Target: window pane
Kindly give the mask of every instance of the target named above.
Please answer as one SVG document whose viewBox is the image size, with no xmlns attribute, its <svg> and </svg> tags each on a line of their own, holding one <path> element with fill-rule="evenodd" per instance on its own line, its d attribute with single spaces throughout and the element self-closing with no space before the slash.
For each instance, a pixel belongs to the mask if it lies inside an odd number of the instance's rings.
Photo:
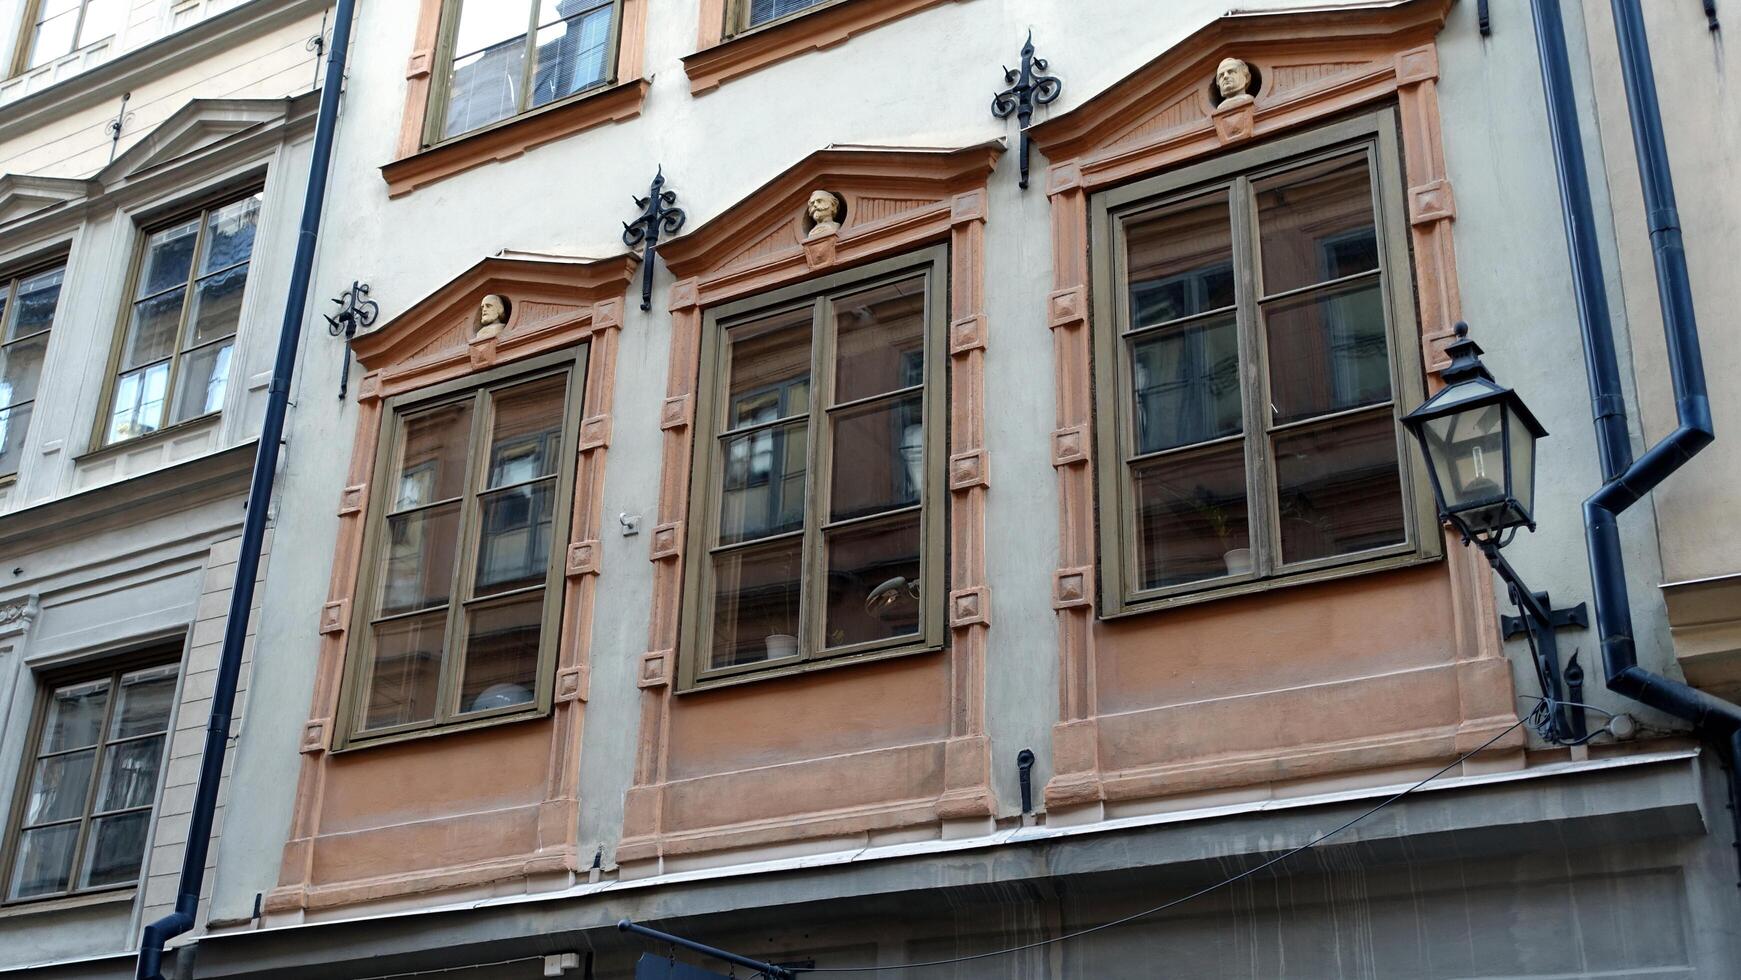
<svg viewBox="0 0 1741 980">
<path fill-rule="evenodd" d="M 209 212 L 206 219 L 206 237 L 201 272 L 205 274 L 244 262 L 249 260 L 254 242 L 263 195 L 256 193 Z"/>
<path fill-rule="evenodd" d="M 121 742 L 107 748 L 94 812 L 104 812 L 152 805 L 163 751 L 163 735 Z"/>
<path fill-rule="evenodd" d="M 918 503 L 924 483 L 925 444 L 921 394 L 917 393 L 835 413 L 830 420 L 834 428 L 833 463 L 830 520 L 844 520 Z"/>
<path fill-rule="evenodd" d="M 1253 183 L 1257 203 L 1263 288 L 1268 295 L 1378 268 L 1378 251 L 1366 157 L 1362 155 L 1318 163 Z"/>
<path fill-rule="evenodd" d="M 44 754 L 94 745 L 99 741 L 108 700 L 110 684 L 107 678 L 68 686 L 56 690 L 51 699 L 44 725 L 41 748 L 37 751 Z"/>
<path fill-rule="evenodd" d="M 165 731 L 168 727 L 177 676 L 177 667 L 172 664 L 133 672 L 122 677 L 120 691 L 120 702 L 112 720 L 110 738 L 118 739 Z"/>
<path fill-rule="evenodd" d="M 1270 304 L 1265 311 L 1272 407 L 1277 424 L 1390 400 L 1390 375 L 1383 296 L 1380 283 L 1375 279 L 1339 287 L 1317 290 Z"/>
<path fill-rule="evenodd" d="M 469 54 L 510 39 L 518 38 L 523 40 L 531 14 L 529 0 L 463 0 L 454 49 L 457 55 Z"/>
<path fill-rule="evenodd" d="M 64 279 L 65 268 L 56 268 L 21 280 L 18 284 L 16 298 L 11 310 L 12 318 L 4 335 L 4 340 L 11 340 L 49 329 L 52 325 Z"/>
<path fill-rule="evenodd" d="M 69 883 L 79 827 L 77 823 L 23 831 L 19 836 L 12 877 L 8 893 L 10 899 L 22 899 L 65 891 Z"/>
<path fill-rule="evenodd" d="M 494 492 L 481 498 L 478 511 L 480 523 L 473 595 L 482 596 L 543 584 L 550 568 L 556 484 L 553 479 Z"/>
<path fill-rule="evenodd" d="M 444 135 L 452 137 L 513 115 L 520 111 L 526 52 L 526 35 L 532 10 L 527 4 L 500 0 L 467 0 L 463 6 L 456 32 L 453 62 L 451 67 Z"/>
<path fill-rule="evenodd" d="M 559 375 L 501 391 L 494 396 L 495 411 L 486 487 L 500 487 L 555 475 L 561 443 L 566 377 Z"/>
<path fill-rule="evenodd" d="M 73 50 L 78 13 L 74 11 L 51 17 L 36 26 L 28 68 L 34 68 L 47 63 Z"/>
<path fill-rule="evenodd" d="M 825 646 L 836 647 L 919 633 L 922 589 L 920 573 L 921 523 L 917 513 L 831 532 L 827 535 L 827 606 Z"/>
<path fill-rule="evenodd" d="M 380 613 L 386 615 L 445 605 L 448 601 L 458 540 L 460 504 L 453 502 L 387 518 L 383 580 Z"/>
<path fill-rule="evenodd" d="M 727 336 L 730 347 L 730 372 L 724 429 L 730 430 L 805 413 L 809 410 L 812 314 L 809 307 L 778 314 L 729 329 Z"/>
<path fill-rule="evenodd" d="M 724 478 L 721 500 L 719 544 L 729 544 L 796 530 L 803 527 L 807 471 L 808 435 L 805 422 L 799 421 L 722 439 Z"/>
<path fill-rule="evenodd" d="M 17 473 L 20 467 L 24 443 L 28 434 L 32 410 L 31 406 L 0 409 L 0 477 Z"/>
<path fill-rule="evenodd" d="M 531 702 L 535 693 L 544 591 L 539 591 L 497 603 L 474 606 L 467 610 L 467 639 L 459 711 L 468 712 Z"/>
<path fill-rule="evenodd" d="M 545 11 L 573 6 L 569 3 L 553 4 L 545 1 L 540 17 L 541 26 L 536 36 L 537 52 L 531 106 L 540 106 L 569 96 L 605 80 L 608 74 L 606 59 L 609 46 L 612 8 L 609 4 L 553 23 L 545 20 Z"/>
<path fill-rule="evenodd" d="M 1130 306 L 1128 328 L 1141 328 L 1235 304 L 1231 227 L 1226 193 L 1222 192 L 1208 197 L 1170 205 L 1127 218 L 1123 223 Z"/>
<path fill-rule="evenodd" d="M 435 711 L 441 663 L 443 654 L 446 612 L 435 612 L 375 625 L 375 650 L 367 694 L 364 729 L 372 729 L 432 719 Z"/>
<path fill-rule="evenodd" d="M 78 884 L 82 889 L 129 883 L 138 878 L 151 813 L 145 811 L 101 818 L 92 821 L 84 865 Z"/>
<path fill-rule="evenodd" d="M 122 376 L 117 383 L 113 409 L 106 440 L 112 442 L 145 434 L 156 430 L 160 426 L 170 365 L 165 361 Z"/>
<path fill-rule="evenodd" d="M 243 264 L 198 281 L 189 315 L 189 346 L 195 346 L 232 335 L 236 332 L 250 267 Z"/>
<path fill-rule="evenodd" d="M 138 302 L 134 305 L 121 362 L 122 369 L 127 370 L 171 356 L 176 347 L 185 290 L 179 289 Z"/>
<path fill-rule="evenodd" d="M 80 46 L 90 44 L 116 34 L 121 25 L 124 9 L 122 0 L 88 0 L 83 24 L 80 31 Z"/>
<path fill-rule="evenodd" d="M 1154 589 L 1251 571 L 1244 449 L 1241 441 L 1181 456 L 1168 457 L 1132 465 L 1137 541 L 1137 570 L 1141 589 Z"/>
<path fill-rule="evenodd" d="M 95 750 L 87 749 L 76 752 L 39 759 L 34 768 L 30 792 L 25 809 L 24 824 L 31 825 L 81 818 L 91 786 L 90 781 L 95 760 Z"/>
<path fill-rule="evenodd" d="M 1142 334 L 1130 340 L 1135 421 L 1135 453 L 1144 454 L 1218 438 L 1242 431 L 1242 415 L 1237 324 L 1230 315 Z"/>
<path fill-rule="evenodd" d="M 925 278 L 920 276 L 832 301 L 836 322 L 836 368 L 834 402 L 839 404 L 924 383 Z"/>
<path fill-rule="evenodd" d="M 468 446 L 470 439 L 472 402 L 467 400 L 443 405 L 405 417 L 399 452 L 397 497 L 392 509 L 398 511 L 458 497 L 464 492 Z"/>
<path fill-rule="evenodd" d="M 802 569 L 801 540 L 793 539 L 751 547 L 713 556 L 714 588 L 712 643 L 709 666 L 717 668 L 797 656 L 799 647 Z"/>
<path fill-rule="evenodd" d="M 751 0 L 748 13 L 748 26 L 756 26 L 777 18 L 815 6 L 827 0 Z"/>
<path fill-rule="evenodd" d="M 1400 543 L 1406 539 L 1401 484 L 1396 453 L 1396 428 L 1389 410 L 1278 435 L 1274 441 L 1283 562 L 1298 562 Z"/>
<path fill-rule="evenodd" d="M 145 262 L 135 296 L 140 299 L 184 283 L 188 280 L 200 223 L 196 218 L 151 234 L 147 241 Z"/>
<path fill-rule="evenodd" d="M 221 410 L 233 353 L 233 342 L 226 341 L 205 346 L 185 355 L 182 362 L 182 373 L 177 383 L 178 389 L 172 421 L 179 422 Z"/>
<path fill-rule="evenodd" d="M 47 350 L 48 333 L 39 333 L 34 336 L 0 347 L 0 407 L 35 400 L 40 369 Z"/>
</svg>

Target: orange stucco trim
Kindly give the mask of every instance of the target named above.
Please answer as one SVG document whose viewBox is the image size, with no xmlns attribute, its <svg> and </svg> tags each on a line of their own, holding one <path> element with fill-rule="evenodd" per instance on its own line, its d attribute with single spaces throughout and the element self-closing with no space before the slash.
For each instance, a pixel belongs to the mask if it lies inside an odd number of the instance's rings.
<svg viewBox="0 0 1741 980">
<path fill-rule="evenodd" d="M 984 446 L 984 231 L 987 179 L 1002 146 L 994 143 L 957 150 L 835 149 L 817 152 L 709 222 L 659 249 L 675 277 L 668 391 L 662 416 L 663 467 L 658 519 L 650 549 L 656 572 L 648 646 L 637 677 L 643 692 L 639 749 L 616 860 L 627 876 L 651 873 L 669 860 L 738 849 L 855 839 L 957 819 L 988 819 L 995 813 L 984 712 L 986 639 L 991 623 L 985 573 L 984 510 L 989 478 Z M 939 242 L 950 243 L 950 643 L 943 656 L 923 655 L 679 696 L 674 693 L 683 574 L 682 526 L 687 516 L 694 406 L 703 311 L 709 306 Z M 800 215 L 815 188 L 830 189 L 846 200 L 847 221 L 838 233 L 804 242 Z"/>
<path fill-rule="evenodd" d="M 1219 153 L 1225 148 L 1314 125 L 1354 108 L 1396 102 L 1403 138 L 1421 337 L 1429 371 L 1445 365 L 1440 347 L 1459 311 L 1451 229 L 1455 212 L 1440 145 L 1435 40 L 1451 0 L 1415 0 L 1387 6 L 1225 16 L 1083 104 L 1032 128 L 1034 142 L 1050 161 L 1054 280 L 1047 313 L 1053 339 L 1056 393 L 1053 457 L 1060 491 L 1060 562 L 1053 579 L 1060 663 L 1059 720 L 1054 729 L 1054 774 L 1045 791 L 1048 807 L 1066 808 L 1404 765 L 1466 751 L 1513 720 L 1509 674 L 1496 631 L 1491 577 L 1467 549 L 1453 548 L 1443 565 L 1306 590 L 1304 595 L 1224 601 L 1194 612 L 1159 613 L 1115 624 L 1099 622 L 1094 610 L 1096 555 L 1090 312 L 1089 203 L 1094 192 Z M 1186 664 L 1169 660 L 1170 675 L 1146 673 L 1154 649 L 1176 650 L 1217 635 L 1221 658 L 1244 657 L 1249 631 L 1226 626 L 1242 614 L 1280 621 L 1294 616 L 1302 642 L 1325 643 L 1326 621 L 1314 617 L 1312 603 L 1333 604 L 1336 619 L 1385 616 L 1403 608 L 1429 616 L 1436 602 L 1454 611 L 1442 627 L 1450 642 L 1427 648 L 1387 641 L 1369 650 L 1354 636 L 1343 637 L 1342 663 L 1302 671 L 1296 688 L 1277 677 L 1272 654 L 1253 652 L 1243 688 L 1191 711 L 1184 704 L 1210 697 Z M 1316 697 L 1413 705 L 1409 712 L 1367 713 L 1368 730 L 1333 731 L 1287 697 L 1316 683 Z M 1275 718 L 1290 718 L 1297 726 L 1241 753 L 1221 739 L 1189 748 L 1190 739 L 1155 742 L 1153 732 L 1263 730 Z M 1227 56 L 1254 65 L 1262 83 L 1255 95 L 1211 104 L 1214 67 Z M 1238 664 L 1214 666 L 1223 676 L 1240 676 Z M 1521 733 L 1494 751 L 1517 752 Z"/>
<path fill-rule="evenodd" d="M 357 387 L 358 425 L 348 475 L 338 503 L 339 531 L 327 603 L 319 616 L 320 647 L 313 703 L 300 745 L 302 758 L 291 830 L 282 859 L 279 885 L 266 899 L 267 912 L 292 915 L 370 900 L 539 875 L 564 876 L 580 868 L 577 779 L 599 554 L 603 477 L 625 290 L 638 264 L 632 255 L 593 261 L 504 256 L 485 259 L 385 325 L 356 339 L 353 350 L 365 374 Z M 546 718 L 335 755 L 330 753 L 384 399 L 583 342 L 589 347 L 552 711 Z M 509 321 L 498 336 L 481 341 L 474 336 L 475 311 L 484 294 L 505 294 L 512 303 Z"/>
<path fill-rule="evenodd" d="M 725 82 L 813 50 L 832 48 L 862 33 L 930 7 L 961 0 L 841 0 L 769 26 L 745 32 L 729 39 L 724 37 L 727 0 L 700 0 L 700 25 L 697 51 L 682 59 L 694 95 L 709 91 Z"/>
<path fill-rule="evenodd" d="M 638 116 L 651 83 L 642 77 L 648 0 L 620 0 L 618 57 L 613 84 L 550 106 L 525 113 L 473 134 L 426 148 L 424 138 L 433 73 L 441 67 L 435 64 L 443 0 L 420 0 L 413 49 L 407 64 L 406 101 L 394 160 L 380 168 L 391 197 L 401 196 L 417 188 L 491 162 L 513 158 L 537 146 L 596 127 Z"/>
</svg>

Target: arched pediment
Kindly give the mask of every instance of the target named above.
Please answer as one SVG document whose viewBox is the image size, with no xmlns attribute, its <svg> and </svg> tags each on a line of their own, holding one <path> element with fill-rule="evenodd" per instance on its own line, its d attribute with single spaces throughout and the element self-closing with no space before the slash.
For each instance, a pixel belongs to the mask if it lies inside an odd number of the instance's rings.
<svg viewBox="0 0 1741 980">
<path fill-rule="evenodd" d="M 571 344 L 599 329 L 621 326 L 624 293 L 639 260 L 627 254 L 600 260 L 527 253 L 506 252 L 484 259 L 393 318 L 354 339 L 352 348 L 359 363 L 367 370 L 360 397 L 379 397 Z M 506 321 L 490 329 L 481 324 L 480 307 L 486 295 L 505 298 Z"/>
<path fill-rule="evenodd" d="M 807 247 L 814 254 L 825 238 L 830 264 L 837 248 L 845 250 L 859 237 L 872 236 L 904 223 L 927 220 L 950 211 L 956 191 L 982 186 L 1004 147 L 1000 140 L 962 148 L 835 146 L 813 153 L 701 226 L 659 247 L 659 255 L 679 279 L 748 272 L 805 260 Z M 810 237 L 805 205 L 816 190 L 832 192 L 845 208 L 837 233 Z"/>
<path fill-rule="evenodd" d="M 1410 76 L 1437 70 L 1429 46 L 1444 22 L 1451 0 L 1395 0 L 1386 2 L 1222 16 L 1076 108 L 1036 125 L 1029 131 L 1036 145 L 1051 159 L 1081 159 L 1085 170 L 1100 165 L 1113 166 L 1119 158 L 1210 139 L 1227 145 L 1288 126 L 1304 107 L 1320 117 L 1329 105 L 1350 107 L 1386 96 Z M 1247 62 L 1254 78 L 1249 95 L 1223 99 L 1215 89 L 1216 68 L 1225 57 Z"/>
</svg>

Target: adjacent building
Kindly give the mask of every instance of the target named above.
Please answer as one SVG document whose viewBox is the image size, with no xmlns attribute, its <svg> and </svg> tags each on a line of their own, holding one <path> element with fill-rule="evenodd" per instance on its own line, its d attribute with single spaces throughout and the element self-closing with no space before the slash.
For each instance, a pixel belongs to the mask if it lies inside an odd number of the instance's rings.
<svg viewBox="0 0 1741 980">
<path fill-rule="evenodd" d="M 1728 977 L 1741 969 L 1730 759 L 1680 720 L 1604 690 L 1597 633 L 1572 616 L 1557 635 L 1571 695 L 1545 691 L 1511 600 L 1480 554 L 1441 526 L 1425 464 L 1398 420 L 1437 388 L 1460 319 L 1552 434 L 1539 445 L 1536 521 L 1504 554 L 1557 610 L 1591 601 L 1580 502 L 1601 484 L 1534 27 L 1525 6 L 1427 0 L 1256 3 L 997 0 L 365 0 L 358 4 L 309 309 L 366 296 L 379 316 L 349 339 L 312 314 L 304 329 L 201 919 L 170 956 L 170 977 L 625 977 L 670 951 L 616 931 L 625 917 L 791 968 L 927 977 Z M 321 3 L 23 3 L 0 114 L 0 250 L 6 383 L 0 402 L 0 800 L 6 801 L 0 976 L 127 977 L 141 928 L 173 895 L 304 182 L 328 12 Z M 1725 697 L 1740 693 L 1728 439 L 1741 410 L 1714 382 L 1717 440 L 1622 527 L 1640 664 Z M 1674 424 L 1650 251 L 1609 9 L 1587 2 L 1563 10 L 1634 441 L 1641 450 Z M 1741 205 L 1726 181 L 1741 148 L 1718 11 L 1646 5 L 1710 376 L 1741 357 L 1727 328 Z M 1575 699 L 1589 738 L 1554 737 L 1533 709 L 1544 694 Z"/>
</svg>

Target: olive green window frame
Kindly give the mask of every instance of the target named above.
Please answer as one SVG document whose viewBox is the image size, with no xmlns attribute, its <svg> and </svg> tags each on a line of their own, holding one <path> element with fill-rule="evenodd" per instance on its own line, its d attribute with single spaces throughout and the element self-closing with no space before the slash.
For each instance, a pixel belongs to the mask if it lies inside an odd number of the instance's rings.
<svg viewBox="0 0 1741 980">
<path fill-rule="evenodd" d="M 752 0 L 726 0 L 725 19 L 723 35 L 725 39 L 759 31 L 797 19 L 819 10 L 849 2 L 853 0 L 824 0 L 811 6 L 753 25 L 749 23 L 752 4 Z"/>
<path fill-rule="evenodd" d="M 118 699 L 119 679 L 127 673 L 157 667 L 177 665 L 177 701 L 171 707 L 169 727 L 161 734 L 165 742 L 152 804 L 147 810 L 155 817 L 167 771 L 168 754 L 179 710 L 179 691 L 182 680 L 182 642 L 179 638 L 169 643 L 155 643 L 144 649 L 92 665 L 45 672 L 34 677 L 37 688 L 3 844 L 0 848 L 0 907 L 20 907 L 84 896 L 135 890 L 140 886 L 150 857 L 149 836 L 138 876 L 133 881 L 14 899 L 6 899 L 24 828 L 24 816 L 51 702 L 56 688 L 108 678 L 111 686 L 81 818 L 73 868 L 75 879 L 87 846 L 97 788 L 102 775 L 104 750 L 110 745 L 134 739 L 110 739 L 108 735 Z"/>
<path fill-rule="evenodd" d="M 18 32 L 9 64 L 7 78 L 17 77 L 29 70 L 29 61 L 33 52 L 37 21 L 45 0 L 24 0 L 20 9 Z M 75 45 L 82 29 L 91 0 L 80 0 L 77 20 L 74 27 L 74 37 Z M 81 50 L 75 46 L 72 51 Z"/>
<path fill-rule="evenodd" d="M 620 52 L 623 0 L 610 0 L 611 22 L 608 32 L 609 43 L 604 60 L 607 70 L 598 82 L 570 95 L 541 106 L 520 106 L 516 112 L 492 123 L 451 136 L 443 136 L 449 107 L 451 73 L 463 0 L 443 0 L 428 93 L 421 142 L 424 149 L 475 137 L 536 113 L 542 113 L 587 97 L 617 83 Z M 539 0 L 522 0 L 528 3 L 528 25 L 520 97 L 521 104 L 529 97 L 535 73 Z M 504 0 L 487 0 L 493 3 Z"/>
<path fill-rule="evenodd" d="M 66 288 L 65 277 L 70 269 L 69 255 L 63 251 L 50 258 L 0 273 L 0 360 L 5 348 L 50 333 L 49 343 L 53 344 L 54 319 L 46 330 L 6 340 L 5 335 L 6 319 L 14 315 L 18 289 L 23 281 L 42 274 L 60 270 L 63 276 L 61 291 L 63 296 Z M 40 373 L 37 380 L 37 392 L 29 402 L 0 403 L 0 412 L 24 406 L 30 407 L 33 414 L 36 403 L 42 399 L 41 378 Z M 16 483 L 24 470 L 21 465 L 19 471 L 8 474 L 0 474 L 0 490 Z M 55 321 L 59 318 L 61 297 L 57 295 Z M 47 368 L 47 352 L 45 351 L 43 369 Z"/>
<path fill-rule="evenodd" d="M 196 298 L 198 281 L 226 270 L 200 274 L 198 264 L 206 249 L 207 214 L 264 191 L 264 183 L 255 181 L 238 188 L 231 187 L 207 195 L 136 227 L 134 252 L 121 296 L 98 412 L 94 420 L 89 445 L 91 452 L 140 443 L 165 433 L 199 425 L 222 414 L 221 408 L 177 422 L 170 421 L 183 358 L 194 350 L 186 347 L 189 316 Z M 107 439 L 108 425 L 114 405 L 131 316 L 137 299 L 134 294 L 149 257 L 151 234 L 196 217 L 200 221 L 177 327 L 176 339 L 165 390 L 165 404 L 162 424 L 151 432 L 111 441 Z M 242 323 L 238 321 L 236 333 L 230 336 L 236 348 L 232 354 L 232 375 L 225 384 L 235 383 L 235 366 L 239 362 Z M 263 200 L 254 246 L 258 248 L 266 214 Z M 251 250 L 249 260 L 251 285 L 255 254 Z"/>
<path fill-rule="evenodd" d="M 946 533 L 948 494 L 945 484 L 949 426 L 947 328 L 949 247 L 938 245 L 708 309 L 703 316 L 686 551 L 679 664 L 679 692 L 703 690 L 876 660 L 939 651 L 945 646 L 947 579 Z M 737 323 L 812 306 L 811 387 L 807 427 L 807 471 L 801 566 L 805 582 L 825 581 L 824 528 L 853 521 L 829 522 L 834 438 L 827 423 L 831 414 L 860 405 L 861 401 L 833 405 L 836 345 L 830 298 L 905 279 L 919 273 L 927 275 L 923 377 L 925 484 L 921 492 L 920 575 L 921 628 L 917 634 L 825 649 L 823 632 L 825 589 L 806 588 L 801 595 L 798 657 L 769 664 L 743 664 L 717 668 L 706 667 L 713 616 L 714 576 L 710 559 L 718 533 L 725 460 L 718 428 L 725 411 L 730 365 L 723 334 Z"/>
<path fill-rule="evenodd" d="M 1099 616 L 1109 618 L 1386 570 L 1438 559 L 1444 551 L 1428 477 L 1399 420 L 1405 409 L 1423 400 L 1424 379 L 1399 132 L 1394 108 L 1388 107 L 1104 191 L 1092 197 L 1090 211 L 1093 293 L 1099 601 Z M 1265 410 L 1270 383 L 1268 349 L 1255 281 L 1257 221 L 1251 186 L 1255 180 L 1365 149 L 1371 177 L 1391 378 L 1391 405 L 1403 502 L 1404 540 L 1394 545 L 1283 565 L 1278 523 L 1272 514 L 1277 496 L 1275 469 L 1267 445 L 1274 426 Z M 1134 442 L 1134 410 L 1125 394 L 1132 369 L 1123 326 L 1129 322 L 1127 278 L 1119 222 L 1121 218 L 1218 189 L 1228 188 L 1232 224 L 1246 480 L 1253 570 L 1246 574 L 1145 590 L 1138 587 L 1134 489 L 1126 462 Z"/>
<path fill-rule="evenodd" d="M 455 556 L 455 581 L 450 598 L 434 718 L 366 731 L 362 730 L 363 694 L 374 663 L 373 622 L 390 493 L 382 488 L 371 494 L 352 601 L 347 655 L 335 728 L 334 752 L 470 730 L 546 716 L 553 705 L 555 664 L 563 615 L 567 548 L 579 451 L 578 440 L 590 346 L 584 343 L 574 348 L 532 358 L 478 374 L 387 398 L 370 482 L 380 488 L 391 476 L 406 414 L 471 399 L 473 411 L 459 526 L 460 547 Z M 488 393 L 557 375 L 567 375 L 551 552 L 544 582 L 544 606 L 540 629 L 535 696 L 531 702 L 462 713 L 454 707 L 464 657 L 451 655 L 457 638 L 463 641 L 464 610 L 476 573 L 476 529 L 481 518 L 478 498 L 488 460 L 485 450 L 494 412 Z"/>
</svg>

